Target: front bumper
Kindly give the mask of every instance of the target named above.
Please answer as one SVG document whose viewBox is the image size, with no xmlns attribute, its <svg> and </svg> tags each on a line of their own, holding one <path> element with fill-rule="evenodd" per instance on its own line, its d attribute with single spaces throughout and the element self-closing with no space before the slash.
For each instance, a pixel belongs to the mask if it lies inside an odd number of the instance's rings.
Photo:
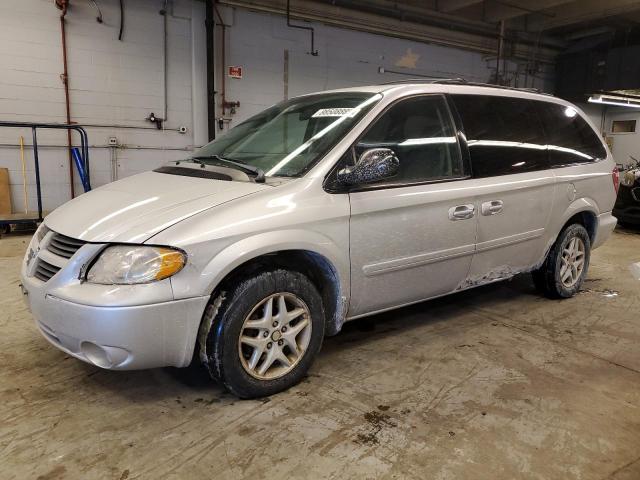
<svg viewBox="0 0 640 480">
<path fill-rule="evenodd" d="M 96 244 L 85 244 L 68 261 L 54 256 L 43 248 L 50 234 L 37 246 L 37 240 L 32 240 L 21 271 L 23 297 L 35 320 L 37 326 L 45 338 L 56 347 L 77 358 L 100 367 L 117 370 L 142 369 L 169 366 L 181 367 L 188 366 L 191 361 L 201 318 L 209 298 L 205 296 L 174 300 L 170 279 L 148 284 L 134 285 L 99 285 L 83 282 L 78 279 L 79 271 L 104 247 Z M 60 263 L 60 270 L 45 282 L 32 274 L 38 258 Z"/>
<path fill-rule="evenodd" d="M 28 292 L 26 296 L 37 325 L 44 337 L 56 347 L 77 358 L 103 368 L 119 370 L 142 369 L 169 366 L 181 367 L 188 366 L 191 361 L 201 316 L 208 299 L 203 297 L 147 305 L 123 307 L 99 307 L 76 304 L 47 294 L 40 301 L 32 301 Z"/>
</svg>

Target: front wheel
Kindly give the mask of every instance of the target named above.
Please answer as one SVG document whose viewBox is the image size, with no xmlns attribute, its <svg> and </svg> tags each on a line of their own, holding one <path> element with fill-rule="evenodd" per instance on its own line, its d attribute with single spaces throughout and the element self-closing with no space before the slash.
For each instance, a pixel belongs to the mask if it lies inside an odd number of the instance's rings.
<svg viewBox="0 0 640 480">
<path fill-rule="evenodd" d="M 532 273 L 535 286 L 547 296 L 551 298 L 569 298 L 579 291 L 587 274 L 590 258 L 590 252 L 591 248 L 589 234 L 581 224 L 572 224 L 563 230 L 549 252 L 544 262 L 540 268 Z"/>
<path fill-rule="evenodd" d="M 240 282 L 215 298 L 206 310 L 202 328 L 209 329 L 200 335 L 206 335 L 205 352 L 204 358 L 209 371 L 214 378 L 220 381 L 234 394 L 245 399 L 270 395 L 286 389 L 298 383 L 304 376 L 321 346 L 324 335 L 324 314 L 321 297 L 312 282 L 301 273 L 278 269 L 257 274 Z"/>
</svg>

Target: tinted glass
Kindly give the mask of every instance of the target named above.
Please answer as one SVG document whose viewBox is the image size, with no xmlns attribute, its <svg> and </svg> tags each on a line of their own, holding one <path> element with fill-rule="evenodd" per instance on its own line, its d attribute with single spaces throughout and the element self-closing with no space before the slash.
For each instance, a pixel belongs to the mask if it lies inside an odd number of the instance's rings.
<svg viewBox="0 0 640 480">
<path fill-rule="evenodd" d="M 463 125 L 471 159 L 473 177 L 486 177 L 519 173 L 544 169 L 548 168 L 545 135 L 536 107 L 537 102 L 524 99 L 494 96 L 466 95 L 452 95 Z"/>
<path fill-rule="evenodd" d="M 573 108 L 545 102 L 539 102 L 540 114 L 548 134 L 549 154 L 550 161 L 553 166 L 559 166 L 577 163 L 592 162 L 606 157 L 606 151 L 599 137 L 584 119 Z"/>
<path fill-rule="evenodd" d="M 392 106 L 373 124 L 356 145 L 356 156 L 368 149 L 382 147 L 391 148 L 400 160 L 400 169 L 398 175 L 384 183 L 409 183 L 461 176 L 463 172 L 459 147 L 447 105 L 442 96 L 421 96 L 403 100 Z"/>
</svg>

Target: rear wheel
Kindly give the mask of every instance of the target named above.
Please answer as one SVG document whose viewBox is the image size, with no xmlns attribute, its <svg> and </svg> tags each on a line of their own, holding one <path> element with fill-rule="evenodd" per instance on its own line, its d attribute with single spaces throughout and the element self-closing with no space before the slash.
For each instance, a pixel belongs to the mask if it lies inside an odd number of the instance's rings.
<svg viewBox="0 0 640 480">
<path fill-rule="evenodd" d="M 293 386 L 303 378 L 320 348 L 324 335 L 324 314 L 321 298 L 316 288 L 307 277 L 297 272 L 282 270 L 275 270 L 258 274 L 239 283 L 222 294 L 221 302 L 214 299 L 203 320 L 203 328 L 210 324 L 209 332 L 201 332 L 206 338 L 206 364 L 212 376 L 223 383 L 232 393 L 243 398 L 259 397 L 273 394 Z"/>
<path fill-rule="evenodd" d="M 532 273 L 535 286 L 547 296 L 551 298 L 568 298 L 576 294 L 581 287 L 588 270 L 591 248 L 589 235 L 584 227 L 579 224 L 572 224 L 563 230 L 549 252 L 542 266 Z"/>
</svg>

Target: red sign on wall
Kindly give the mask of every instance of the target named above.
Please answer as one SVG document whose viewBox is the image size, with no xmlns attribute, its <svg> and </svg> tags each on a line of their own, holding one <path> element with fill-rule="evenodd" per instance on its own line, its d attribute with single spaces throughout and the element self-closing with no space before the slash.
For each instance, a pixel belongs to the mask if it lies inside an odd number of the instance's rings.
<svg viewBox="0 0 640 480">
<path fill-rule="evenodd" d="M 240 66 L 229 66 L 228 69 L 228 73 L 229 77 L 234 78 L 242 78 L 242 67 Z"/>
</svg>

